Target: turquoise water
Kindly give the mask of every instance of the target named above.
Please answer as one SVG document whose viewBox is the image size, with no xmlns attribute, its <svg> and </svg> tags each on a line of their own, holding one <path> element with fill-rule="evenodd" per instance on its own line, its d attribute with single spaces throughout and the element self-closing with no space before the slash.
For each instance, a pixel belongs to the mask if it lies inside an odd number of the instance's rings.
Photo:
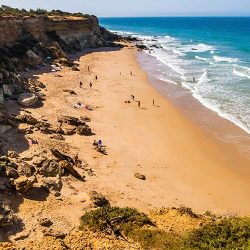
<svg viewBox="0 0 250 250">
<path fill-rule="evenodd" d="M 150 46 L 157 44 L 158 48 L 153 47 L 151 52 L 145 52 L 154 58 L 152 65 L 158 79 L 189 89 L 193 96 L 201 102 L 205 106 L 215 111 L 220 115 L 230 120 L 250 134 L 250 17 L 176 17 L 161 17 L 159 18 L 100 18 L 101 25 L 120 34 L 127 34 L 138 37 L 143 39 L 143 44 Z M 155 58 L 159 62 L 155 65 Z"/>
</svg>

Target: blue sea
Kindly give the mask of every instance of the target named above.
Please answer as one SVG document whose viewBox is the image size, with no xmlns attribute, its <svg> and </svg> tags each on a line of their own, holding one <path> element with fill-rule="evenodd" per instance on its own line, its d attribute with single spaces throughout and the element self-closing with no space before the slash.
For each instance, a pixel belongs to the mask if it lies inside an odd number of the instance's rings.
<svg viewBox="0 0 250 250">
<path fill-rule="evenodd" d="M 159 17 L 157 18 L 100 18 L 101 25 L 112 31 L 122 34 L 134 36 L 143 39 L 142 43 L 152 48 L 151 52 L 145 51 L 152 59 L 158 62 L 152 64 L 156 73 L 155 77 L 162 81 L 177 85 L 187 89 L 197 99 L 204 105 L 218 113 L 221 116 L 231 121 L 249 133 L 250 133 L 250 17 Z"/>
</svg>

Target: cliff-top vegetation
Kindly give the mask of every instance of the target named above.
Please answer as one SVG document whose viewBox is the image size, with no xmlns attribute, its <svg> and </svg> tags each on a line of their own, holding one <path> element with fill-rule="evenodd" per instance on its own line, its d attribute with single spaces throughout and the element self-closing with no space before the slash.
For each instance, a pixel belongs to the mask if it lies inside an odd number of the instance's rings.
<svg viewBox="0 0 250 250">
<path fill-rule="evenodd" d="M 54 10 L 48 11 L 44 9 L 41 9 L 39 8 L 35 10 L 31 9 L 29 10 L 14 8 L 5 5 L 1 5 L 0 8 L 0 17 L 3 16 L 13 16 L 18 17 L 31 16 L 38 16 L 42 15 L 49 16 L 61 16 L 63 17 L 68 16 L 81 17 L 85 17 L 86 15 L 79 12 L 80 13 L 74 13 L 66 12 L 59 10 Z"/>
</svg>

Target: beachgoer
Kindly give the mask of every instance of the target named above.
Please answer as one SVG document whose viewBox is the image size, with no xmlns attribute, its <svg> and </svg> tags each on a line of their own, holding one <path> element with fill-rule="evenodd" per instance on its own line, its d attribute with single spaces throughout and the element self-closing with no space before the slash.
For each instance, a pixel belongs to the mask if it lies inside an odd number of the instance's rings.
<svg viewBox="0 0 250 250">
<path fill-rule="evenodd" d="M 155 100 L 153 98 L 153 106 L 155 106 Z"/>
<path fill-rule="evenodd" d="M 90 72 L 90 67 L 88 65 L 88 72 Z"/>
<path fill-rule="evenodd" d="M 97 74 L 95 77 L 96 80 L 98 80 Z"/>
<path fill-rule="evenodd" d="M 92 87 L 92 83 L 90 81 L 89 85 L 91 89 Z"/>
<path fill-rule="evenodd" d="M 102 140 L 98 140 L 98 148 L 101 149 L 102 147 Z"/>
<path fill-rule="evenodd" d="M 130 73 L 131 77 L 133 74 L 132 70 Z"/>
<path fill-rule="evenodd" d="M 81 89 L 83 84 L 81 80 L 80 82 L 80 87 Z"/>
<path fill-rule="evenodd" d="M 135 96 L 133 95 L 131 95 L 132 100 L 134 100 Z"/>
<path fill-rule="evenodd" d="M 140 106 L 141 102 L 139 100 L 138 102 L 138 106 L 140 109 Z"/>
<path fill-rule="evenodd" d="M 121 77 L 121 73 L 120 71 L 120 75 Z"/>
</svg>

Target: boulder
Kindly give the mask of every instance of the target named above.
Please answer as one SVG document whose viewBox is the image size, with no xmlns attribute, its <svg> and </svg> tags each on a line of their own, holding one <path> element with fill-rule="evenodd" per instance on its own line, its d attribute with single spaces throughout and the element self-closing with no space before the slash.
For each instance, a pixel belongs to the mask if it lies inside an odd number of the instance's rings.
<svg viewBox="0 0 250 250">
<path fill-rule="evenodd" d="M 109 201 L 101 194 L 100 194 L 95 191 L 92 191 L 89 193 L 90 199 L 93 203 L 94 205 L 98 207 L 102 207 L 108 205 L 109 205 Z"/>
<path fill-rule="evenodd" d="M 135 173 L 135 175 L 134 176 L 139 179 L 142 180 L 146 180 L 146 176 L 139 173 Z"/>
<path fill-rule="evenodd" d="M 25 176 L 29 177 L 33 175 L 35 172 L 36 171 L 34 167 L 25 162 L 21 162 L 18 166 L 17 171 L 20 176 Z"/>
<path fill-rule="evenodd" d="M 40 122 L 38 120 L 31 115 L 29 114 L 21 114 L 17 116 L 16 115 L 15 120 L 20 123 L 25 123 L 31 125 L 36 125 Z"/>
<path fill-rule="evenodd" d="M 87 122 L 91 122 L 91 119 L 89 117 L 85 116 L 80 116 L 80 121 L 85 122 L 83 123 Z"/>
<path fill-rule="evenodd" d="M 59 116 L 57 119 L 58 122 L 62 123 L 66 123 L 70 125 L 77 126 L 81 125 L 85 125 L 85 123 L 79 119 L 75 117 L 69 116 Z"/>
<path fill-rule="evenodd" d="M 38 65 L 42 63 L 42 59 L 35 53 L 31 50 L 29 50 L 26 52 L 27 58 L 26 62 L 30 65 L 33 66 L 34 66 Z"/>
<path fill-rule="evenodd" d="M 80 69 L 76 66 L 78 65 L 74 65 L 71 67 L 72 71 L 80 71 Z"/>
<path fill-rule="evenodd" d="M 63 125 L 61 129 L 62 129 L 63 133 L 63 134 L 68 135 L 72 135 L 76 133 L 76 127 L 72 125 Z"/>
<path fill-rule="evenodd" d="M 11 158 L 19 158 L 19 155 L 14 151 L 8 151 L 8 157 Z"/>
<path fill-rule="evenodd" d="M 7 169 L 6 172 L 6 176 L 9 178 L 17 179 L 19 176 L 18 172 L 13 168 L 12 169 L 11 167 Z"/>
<path fill-rule="evenodd" d="M 78 179 L 82 179 L 82 177 L 77 171 L 76 169 L 75 171 L 73 164 L 67 161 L 68 160 L 64 160 L 59 162 L 59 167 L 60 165 L 62 169 L 65 169 L 72 175 L 76 178 Z"/>
<path fill-rule="evenodd" d="M 38 102 L 38 97 L 34 94 L 30 92 L 28 92 L 20 94 L 18 100 L 19 104 L 25 107 L 30 107 L 34 105 Z"/>
<path fill-rule="evenodd" d="M 14 185 L 17 191 L 18 192 L 24 194 L 26 193 L 32 188 L 33 184 L 37 182 L 37 180 L 35 176 L 30 177 L 22 176 L 20 177 L 15 180 L 14 181 Z"/>
<path fill-rule="evenodd" d="M 76 133 L 80 135 L 89 136 L 93 134 L 90 127 L 86 126 L 78 126 L 76 129 Z"/>
<path fill-rule="evenodd" d="M 0 203 L 0 229 L 11 226 L 13 226 L 15 219 L 13 212 L 8 205 Z"/>
<path fill-rule="evenodd" d="M 58 135 L 53 135 L 49 137 L 52 139 L 59 140 L 63 141 L 61 140 L 65 140 L 65 138 L 60 134 L 56 134 Z"/>
<path fill-rule="evenodd" d="M 59 165 L 59 163 L 55 160 L 51 159 L 47 159 L 42 163 L 40 167 L 37 168 L 37 173 L 38 173 L 43 176 L 48 177 L 56 177 L 58 175 L 62 175 L 62 169 Z"/>
<path fill-rule="evenodd" d="M 50 219 L 46 218 L 41 218 L 37 220 L 39 221 L 38 222 L 40 226 L 46 227 L 50 227 L 53 223 Z"/>
<path fill-rule="evenodd" d="M 2 89 L 3 87 L 3 92 L 5 96 L 10 96 L 10 98 L 13 94 L 13 89 L 11 85 L 9 84 L 3 84 Z"/>
<path fill-rule="evenodd" d="M 54 192 L 60 192 L 62 188 L 62 182 L 60 177 L 59 175 L 55 177 L 51 177 L 43 178 L 42 181 L 42 186 L 48 190 L 53 193 Z"/>
</svg>

